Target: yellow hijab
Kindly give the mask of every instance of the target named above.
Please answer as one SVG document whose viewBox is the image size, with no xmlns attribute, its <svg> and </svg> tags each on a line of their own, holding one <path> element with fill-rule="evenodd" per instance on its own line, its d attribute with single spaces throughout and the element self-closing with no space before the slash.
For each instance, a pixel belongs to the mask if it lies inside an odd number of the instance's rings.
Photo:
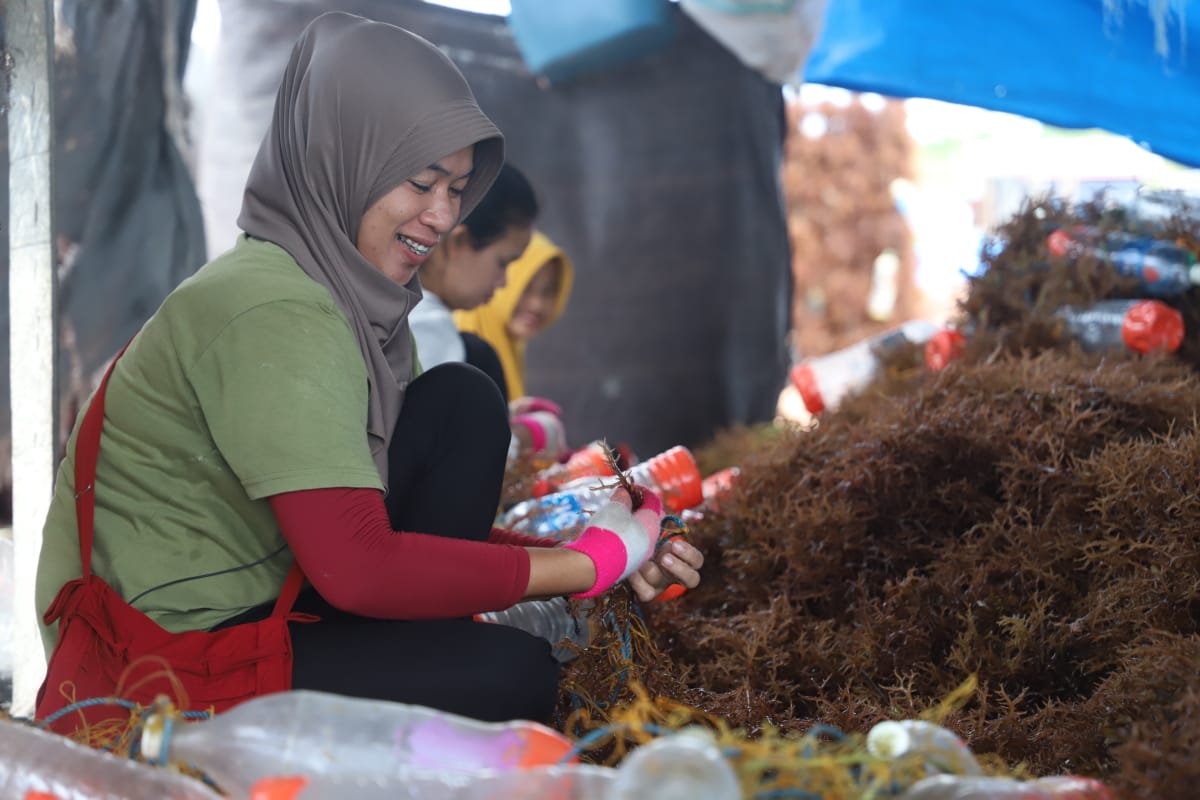
<svg viewBox="0 0 1200 800">
<path fill-rule="evenodd" d="M 524 383 L 526 341 L 512 337 L 507 330 L 508 324 L 525 289 L 542 266 L 556 258 L 562 264 L 557 302 L 546 323 L 547 328 L 559 318 L 565 309 L 573 284 L 573 265 L 563 251 L 541 232 L 535 230 L 528 246 L 520 257 L 506 267 L 506 286 L 496 292 L 488 302 L 472 310 L 454 312 L 454 319 L 459 330 L 476 334 L 489 343 L 496 351 L 503 367 L 509 398 L 514 400 L 526 395 Z"/>
</svg>

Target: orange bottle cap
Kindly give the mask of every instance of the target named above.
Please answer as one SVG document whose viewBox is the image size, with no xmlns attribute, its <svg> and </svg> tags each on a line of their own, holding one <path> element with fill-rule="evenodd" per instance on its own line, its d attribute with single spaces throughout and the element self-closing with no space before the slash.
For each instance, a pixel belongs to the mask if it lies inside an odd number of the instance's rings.
<svg viewBox="0 0 1200 800">
<path fill-rule="evenodd" d="M 560 733 L 550 728 L 534 723 L 526 723 L 527 727 L 522 727 L 520 734 L 522 745 L 518 766 L 523 768 L 560 765 L 573 748 L 572 742 Z M 567 763 L 578 763 L 578 756 L 572 756 Z"/>
<path fill-rule="evenodd" d="M 946 328 L 935 333 L 926 344 L 924 354 L 926 366 L 933 371 L 938 371 L 946 367 L 949 362 L 961 356 L 965 348 L 965 338 L 961 332 L 952 328 Z"/>
<path fill-rule="evenodd" d="M 250 800 L 295 800 L 308 783 L 308 778 L 301 776 L 280 776 L 264 778 L 258 781 L 251 787 Z"/>
<path fill-rule="evenodd" d="M 563 466 L 567 475 L 567 481 L 581 477 L 594 476 L 608 476 L 614 474 L 605 449 L 598 444 L 594 443 L 578 450 L 569 457 Z"/>
<path fill-rule="evenodd" d="M 675 599 L 686 593 L 687 589 L 682 584 L 672 583 L 652 600 L 652 602 L 663 602 Z"/>
<path fill-rule="evenodd" d="M 1178 349 L 1183 340 L 1184 326 L 1182 315 L 1179 311 L 1159 301 L 1147 300 L 1135 304 L 1126 312 L 1121 329 L 1122 338 L 1127 347 L 1136 352 L 1147 353 L 1158 350 L 1173 352 Z"/>
<path fill-rule="evenodd" d="M 682 446 L 675 446 L 637 466 L 632 472 L 636 481 L 644 481 L 661 494 L 665 509 L 676 514 L 700 504 L 703 500 L 702 478 L 694 457 L 690 450 Z"/>
<path fill-rule="evenodd" d="M 812 414 L 818 414 L 825 410 L 825 404 L 817 383 L 816 375 L 808 364 L 802 363 L 793 367 L 790 373 L 790 380 L 799 393 L 807 410 Z"/>
</svg>

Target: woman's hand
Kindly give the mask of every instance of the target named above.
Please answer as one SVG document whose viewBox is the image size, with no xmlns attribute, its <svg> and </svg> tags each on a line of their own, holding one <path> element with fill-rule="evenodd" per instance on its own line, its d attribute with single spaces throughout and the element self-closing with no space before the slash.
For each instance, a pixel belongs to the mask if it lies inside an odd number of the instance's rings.
<svg viewBox="0 0 1200 800">
<path fill-rule="evenodd" d="M 511 430 L 520 443 L 520 452 L 533 454 L 556 461 L 566 452 L 566 437 L 562 422 L 558 417 L 547 411 L 532 411 L 511 418 Z"/>
<path fill-rule="evenodd" d="M 557 417 L 562 418 L 562 408 L 555 402 L 545 398 L 526 396 L 514 400 L 509 403 L 510 416 L 518 416 L 537 411 L 549 412 Z"/>
<path fill-rule="evenodd" d="M 694 588 L 700 583 L 700 573 L 704 560 L 703 554 L 695 547 L 681 538 L 677 538 L 660 548 L 656 554 L 629 577 L 628 582 L 640 601 L 647 602 L 652 600 L 673 583 L 678 583 L 690 589 Z"/>
<path fill-rule="evenodd" d="M 663 514 L 661 499 L 652 491 L 644 487 L 638 487 L 642 495 L 641 504 L 634 510 L 631 496 L 625 488 L 618 488 L 609 500 L 592 515 L 587 526 L 578 538 L 562 547 L 566 550 L 575 550 L 590 557 L 595 565 L 596 581 L 587 591 L 575 593 L 575 597 L 594 597 L 606 591 L 621 580 L 629 577 L 653 555 L 658 538 Z"/>
</svg>

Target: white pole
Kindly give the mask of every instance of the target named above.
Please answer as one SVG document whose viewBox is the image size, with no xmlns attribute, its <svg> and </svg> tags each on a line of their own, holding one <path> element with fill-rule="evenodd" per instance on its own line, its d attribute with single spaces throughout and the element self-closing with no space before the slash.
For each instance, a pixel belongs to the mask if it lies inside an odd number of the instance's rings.
<svg viewBox="0 0 1200 800">
<path fill-rule="evenodd" d="M 45 662 L 37 625 L 34 590 L 42 527 L 51 497 L 56 457 L 56 286 L 53 226 L 51 153 L 53 148 L 52 118 L 53 26 L 52 0 L 6 0 L 6 45 L 12 60 L 8 124 L 9 181 L 10 351 L 13 487 L 14 590 L 13 615 L 14 678 L 12 712 L 19 715 L 32 714 L 36 692 L 44 676 Z"/>
</svg>

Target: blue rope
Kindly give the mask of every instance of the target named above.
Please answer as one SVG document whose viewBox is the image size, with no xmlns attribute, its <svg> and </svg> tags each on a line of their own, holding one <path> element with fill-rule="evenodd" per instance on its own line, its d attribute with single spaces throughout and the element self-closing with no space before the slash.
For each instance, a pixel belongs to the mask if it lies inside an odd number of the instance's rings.
<svg viewBox="0 0 1200 800">
<path fill-rule="evenodd" d="M 632 726 L 623 723 L 603 726 L 590 732 L 575 742 L 571 749 L 560 758 L 559 764 L 566 764 L 572 759 L 577 757 L 590 748 L 597 742 L 608 736 L 623 730 L 627 730 Z M 669 732 L 656 725 L 649 724 L 642 727 L 642 729 L 656 736 L 661 736 Z"/>
<path fill-rule="evenodd" d="M 90 699 L 76 702 L 62 708 L 40 721 L 33 721 L 35 726 L 43 729 L 65 716 L 81 709 L 102 705 L 116 705 L 134 712 L 138 706 L 131 701 L 119 698 L 92 698 Z"/>
</svg>

